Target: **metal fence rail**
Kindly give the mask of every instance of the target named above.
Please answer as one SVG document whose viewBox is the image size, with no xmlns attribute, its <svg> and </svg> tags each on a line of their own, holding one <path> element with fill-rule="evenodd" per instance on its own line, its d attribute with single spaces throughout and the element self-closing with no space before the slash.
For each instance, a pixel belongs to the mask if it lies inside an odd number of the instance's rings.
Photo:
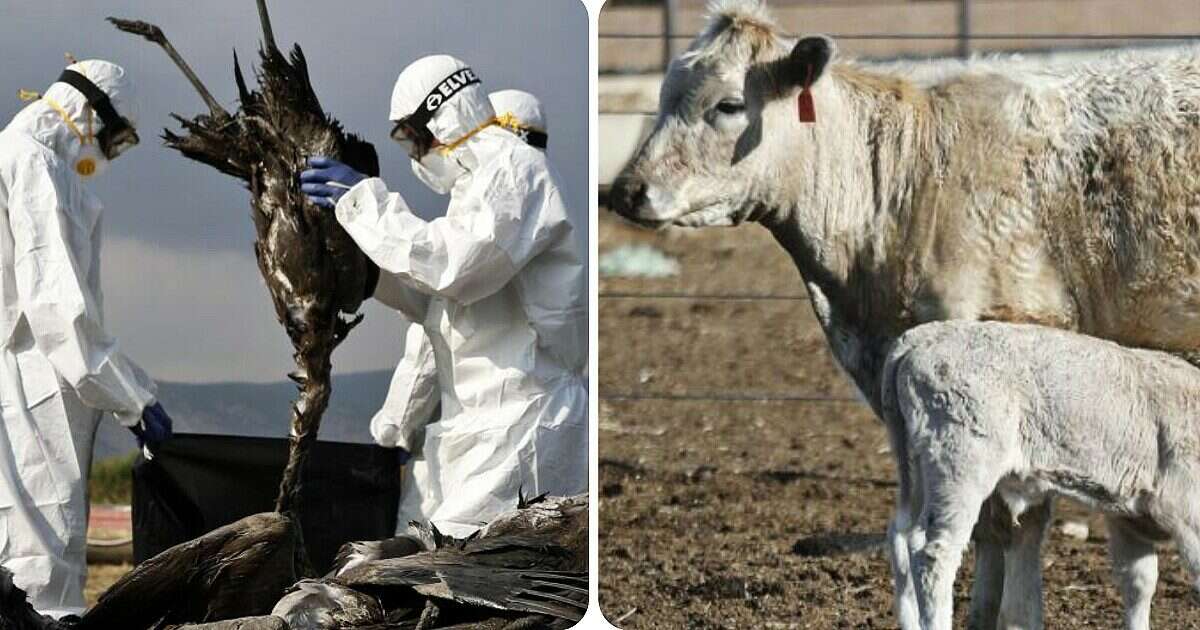
<svg viewBox="0 0 1200 630">
<path fill-rule="evenodd" d="M 966 39 L 983 41 L 992 40 L 1068 41 L 1073 40 L 1097 41 L 1114 40 L 1181 41 L 1200 40 L 1200 34 L 1131 33 L 1127 34 L 1051 33 L 1024 34 L 1020 33 L 988 33 L 986 34 L 970 34 Z M 898 34 L 883 33 L 847 34 L 826 33 L 830 38 L 850 40 L 959 40 L 961 35 L 941 33 L 934 34 L 928 33 Z M 602 39 L 647 40 L 661 40 L 665 37 L 672 39 L 694 39 L 696 34 L 671 33 L 667 35 L 646 33 L 601 33 L 597 36 Z M 784 34 L 785 37 L 797 38 L 800 34 Z"/>
<path fill-rule="evenodd" d="M 862 403 L 860 399 L 847 396 L 827 396 L 801 393 L 779 392 L 766 392 L 762 393 L 748 392 L 714 392 L 684 393 L 619 391 L 611 393 L 601 393 L 600 400 L 627 402 L 632 401 L 714 402 L 745 402 L 768 403 L 780 402 L 803 403 Z"/>
</svg>

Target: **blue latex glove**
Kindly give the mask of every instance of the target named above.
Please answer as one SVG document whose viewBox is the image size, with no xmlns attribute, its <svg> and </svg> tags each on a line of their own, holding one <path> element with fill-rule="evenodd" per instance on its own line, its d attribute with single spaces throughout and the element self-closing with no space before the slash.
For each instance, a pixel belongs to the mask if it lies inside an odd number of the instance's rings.
<svg viewBox="0 0 1200 630">
<path fill-rule="evenodd" d="M 328 208 L 335 207 L 338 199 L 348 190 L 366 177 L 352 168 L 334 159 L 322 156 L 314 156 L 307 159 L 308 168 L 300 173 L 301 190 L 314 204 Z"/>
<path fill-rule="evenodd" d="M 399 463 L 402 466 L 406 465 L 411 459 L 411 453 L 405 449 L 401 447 L 396 447 L 399 455 L 397 455 Z"/>
<path fill-rule="evenodd" d="M 143 448 L 148 444 L 152 446 L 162 443 L 171 438 L 173 434 L 173 423 L 159 402 L 143 409 L 141 422 L 130 429 L 137 439 L 139 447 Z"/>
</svg>

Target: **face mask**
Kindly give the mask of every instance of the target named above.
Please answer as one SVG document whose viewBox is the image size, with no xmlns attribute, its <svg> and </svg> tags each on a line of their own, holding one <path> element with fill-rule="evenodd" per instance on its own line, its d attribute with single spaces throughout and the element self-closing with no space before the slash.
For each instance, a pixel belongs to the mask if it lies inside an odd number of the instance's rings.
<svg viewBox="0 0 1200 630">
<path fill-rule="evenodd" d="M 86 135 L 77 128 L 61 105 L 51 99 L 42 97 L 43 101 L 47 103 L 62 119 L 78 143 L 78 148 L 74 151 L 75 157 L 72 168 L 77 175 L 84 179 L 94 177 L 102 174 L 108 170 L 109 161 L 103 154 L 98 146 L 96 137 L 94 133 L 93 114 L 89 107 L 87 111 L 87 131 Z"/>
<path fill-rule="evenodd" d="M 437 194 L 444 195 L 449 193 L 456 181 L 468 172 L 453 156 L 446 156 L 437 150 L 429 152 L 419 160 L 415 159 L 411 161 L 412 171 L 416 177 Z"/>
<path fill-rule="evenodd" d="M 102 175 L 107 172 L 110 162 L 97 147 L 95 143 L 93 142 L 81 146 L 74 164 L 73 169 L 80 177 L 85 179 Z"/>
</svg>

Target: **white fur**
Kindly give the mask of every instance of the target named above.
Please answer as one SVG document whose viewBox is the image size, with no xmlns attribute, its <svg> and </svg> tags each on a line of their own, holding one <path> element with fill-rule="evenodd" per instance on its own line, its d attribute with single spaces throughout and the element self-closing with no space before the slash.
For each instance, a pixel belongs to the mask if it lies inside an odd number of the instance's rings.
<svg viewBox="0 0 1200 630">
<path fill-rule="evenodd" d="M 1126 607 L 1126 629 L 1148 630 L 1150 603 L 1158 571 L 1152 544 L 1167 537 L 1174 539 L 1194 580 L 1200 580 L 1200 506 L 1196 503 L 1200 474 L 1200 369 L 1169 354 L 1128 348 L 1080 334 L 1033 325 L 962 321 L 925 324 L 902 335 L 888 356 L 883 373 L 882 406 L 901 480 L 896 515 L 890 530 L 898 607 L 906 629 L 950 630 L 954 576 L 985 499 L 998 492 L 1017 518 L 1027 506 L 1043 504 L 1048 497 L 1068 496 L 1107 514 L 1115 576 Z M 1008 618 L 1020 619 L 1022 628 L 1041 628 L 1040 578 L 1015 576 L 1004 588 L 1025 589 L 1028 610 L 1017 610 L 1021 597 L 1001 612 L 1001 628 Z M 1014 568 L 1027 571 L 1038 565 L 1044 526 L 1022 530 L 1028 538 L 1010 547 Z"/>
</svg>

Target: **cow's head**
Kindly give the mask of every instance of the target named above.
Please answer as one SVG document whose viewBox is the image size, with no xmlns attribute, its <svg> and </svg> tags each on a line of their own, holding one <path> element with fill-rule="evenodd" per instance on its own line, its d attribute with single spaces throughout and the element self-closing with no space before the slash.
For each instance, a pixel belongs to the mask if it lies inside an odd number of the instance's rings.
<svg viewBox="0 0 1200 630">
<path fill-rule="evenodd" d="M 612 185 L 611 208 L 630 220 L 649 227 L 731 225 L 753 218 L 764 209 L 763 182 L 779 179 L 780 167 L 796 158 L 763 137 L 802 125 L 797 116 L 797 95 L 807 84 L 814 94 L 822 87 L 820 80 L 834 52 L 833 42 L 825 37 L 808 37 L 794 43 L 782 36 L 759 1 L 729 0 L 713 4 L 708 26 L 679 57 L 671 62 L 660 93 L 659 112 L 653 132 Z"/>
</svg>

